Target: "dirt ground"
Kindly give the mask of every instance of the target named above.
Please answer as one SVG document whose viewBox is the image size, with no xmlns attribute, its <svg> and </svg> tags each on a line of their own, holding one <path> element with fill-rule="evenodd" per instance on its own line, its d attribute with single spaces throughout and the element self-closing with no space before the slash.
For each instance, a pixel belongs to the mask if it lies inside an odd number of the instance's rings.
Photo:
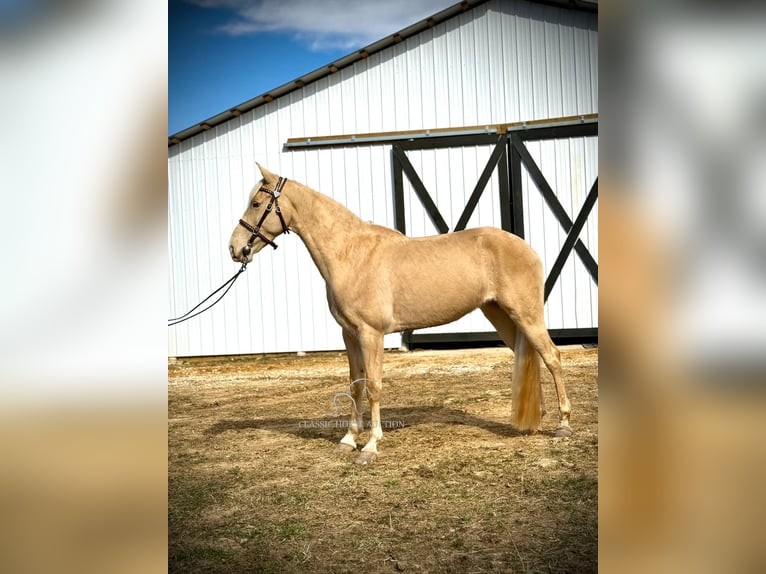
<svg viewBox="0 0 766 574">
<path fill-rule="evenodd" d="M 561 348 L 565 379 L 572 406 L 573 437 L 556 438 L 557 402 L 550 376 L 543 368 L 543 386 L 547 411 L 542 434 L 522 435 L 510 425 L 512 353 L 504 348 L 439 351 L 387 352 L 384 363 L 384 392 L 381 410 L 384 434 L 376 463 L 362 467 L 334 451 L 347 423 L 351 403 L 338 394 L 348 390 L 348 369 L 344 352 L 173 360 L 168 364 L 169 468 L 169 571 L 189 573 L 290 572 L 596 572 L 597 568 L 598 349 Z"/>
</svg>

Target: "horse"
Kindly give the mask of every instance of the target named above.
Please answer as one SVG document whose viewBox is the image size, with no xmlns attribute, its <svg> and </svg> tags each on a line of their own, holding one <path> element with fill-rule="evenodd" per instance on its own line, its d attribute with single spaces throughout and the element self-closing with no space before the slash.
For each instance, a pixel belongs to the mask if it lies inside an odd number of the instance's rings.
<svg viewBox="0 0 766 574">
<path fill-rule="evenodd" d="M 248 206 L 230 238 L 229 249 L 232 260 L 246 264 L 265 246 L 277 247 L 273 240 L 282 233 L 295 232 L 303 241 L 326 284 L 326 293 L 330 312 L 340 326 L 347 352 L 354 405 L 361 406 L 365 393 L 370 407 L 370 437 L 354 461 L 365 465 L 376 460 L 383 433 L 380 416 L 384 334 L 430 327 L 451 322 L 478 308 L 494 326 L 502 340 L 515 354 L 512 382 L 512 422 L 520 432 L 539 432 L 544 411 L 540 374 L 540 357 L 552 375 L 559 403 L 559 422 L 555 436 L 570 436 L 571 406 L 566 394 L 559 351 L 550 338 L 543 317 L 543 270 L 540 258 L 524 240 L 498 228 L 482 227 L 429 237 L 410 238 L 397 231 L 362 220 L 340 203 L 298 182 L 275 175 L 257 163 L 263 178 L 250 191 Z M 337 448 L 345 454 L 354 454 L 365 422 L 360 409 L 354 407 L 347 432 Z"/>
</svg>

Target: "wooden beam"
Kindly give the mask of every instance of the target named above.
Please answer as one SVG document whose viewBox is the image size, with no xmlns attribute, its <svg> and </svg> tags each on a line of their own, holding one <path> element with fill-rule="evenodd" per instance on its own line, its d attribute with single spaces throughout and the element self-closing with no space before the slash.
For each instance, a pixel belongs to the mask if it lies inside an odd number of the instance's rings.
<svg viewBox="0 0 766 574">
<path fill-rule="evenodd" d="M 288 138 L 287 147 L 302 144 L 316 144 L 324 142 L 339 141 L 349 142 L 356 139 L 371 140 L 378 138 L 390 138 L 412 136 L 448 135 L 452 133 L 467 132 L 505 133 L 512 129 L 538 128 L 553 124 L 560 124 L 598 121 L 598 114 L 586 114 L 588 115 L 569 116 L 537 120 L 496 124 L 457 127 L 435 128 L 427 128 L 412 130 L 404 130 L 385 132 L 376 132 L 352 134 L 346 134 L 319 136 L 305 136 Z"/>
</svg>

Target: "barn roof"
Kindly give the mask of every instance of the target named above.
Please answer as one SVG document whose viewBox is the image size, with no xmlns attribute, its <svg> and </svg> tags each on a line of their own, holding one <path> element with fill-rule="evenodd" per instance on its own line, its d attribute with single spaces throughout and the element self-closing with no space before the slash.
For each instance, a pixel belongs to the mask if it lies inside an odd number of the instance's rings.
<svg viewBox="0 0 766 574">
<path fill-rule="evenodd" d="M 174 146 L 182 141 L 241 115 L 251 110 L 334 73 L 374 54 L 477 6 L 485 3 L 489 0 L 463 0 L 463 1 L 409 26 L 313 71 L 279 86 L 174 134 L 168 137 L 168 147 Z M 538 3 L 593 12 L 597 12 L 598 0 L 528 0 Z"/>
</svg>

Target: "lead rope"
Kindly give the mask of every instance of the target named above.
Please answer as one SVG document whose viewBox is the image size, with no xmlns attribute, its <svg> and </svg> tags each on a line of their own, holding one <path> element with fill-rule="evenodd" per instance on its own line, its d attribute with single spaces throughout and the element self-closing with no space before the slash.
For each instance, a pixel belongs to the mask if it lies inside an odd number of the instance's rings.
<svg viewBox="0 0 766 574">
<path fill-rule="evenodd" d="M 247 244 L 247 254 L 250 250 L 256 236 L 261 238 L 264 242 L 276 249 L 277 245 L 272 241 L 260 233 L 260 228 L 271 211 L 273 205 L 283 228 L 285 234 L 289 233 L 287 226 L 278 203 L 278 199 L 281 194 L 281 190 L 288 179 L 280 177 L 274 191 L 263 189 L 273 196 L 257 225 L 254 227 L 242 219 L 238 222 L 252 233 L 251 237 Z M 221 286 L 212 293 L 197 305 L 179 317 L 168 319 L 168 326 L 173 326 L 190 319 L 198 315 L 211 308 L 216 304 L 225 296 L 241 273 L 244 272 L 247 266 L 247 261 L 245 261 L 237 272 Z M 208 306 L 193 314 L 193 312 L 225 287 L 224 292 L 212 303 Z"/>
<path fill-rule="evenodd" d="M 223 298 L 233 285 L 240 274 L 244 272 L 247 266 L 247 263 L 243 263 L 240 269 L 229 279 L 222 285 L 190 310 L 176 318 L 168 319 L 168 326 L 173 326 L 190 319 L 198 315 L 211 308 Z M 208 306 L 195 313 L 192 313 L 224 288 L 225 288 L 224 292 L 212 303 Z"/>
</svg>

